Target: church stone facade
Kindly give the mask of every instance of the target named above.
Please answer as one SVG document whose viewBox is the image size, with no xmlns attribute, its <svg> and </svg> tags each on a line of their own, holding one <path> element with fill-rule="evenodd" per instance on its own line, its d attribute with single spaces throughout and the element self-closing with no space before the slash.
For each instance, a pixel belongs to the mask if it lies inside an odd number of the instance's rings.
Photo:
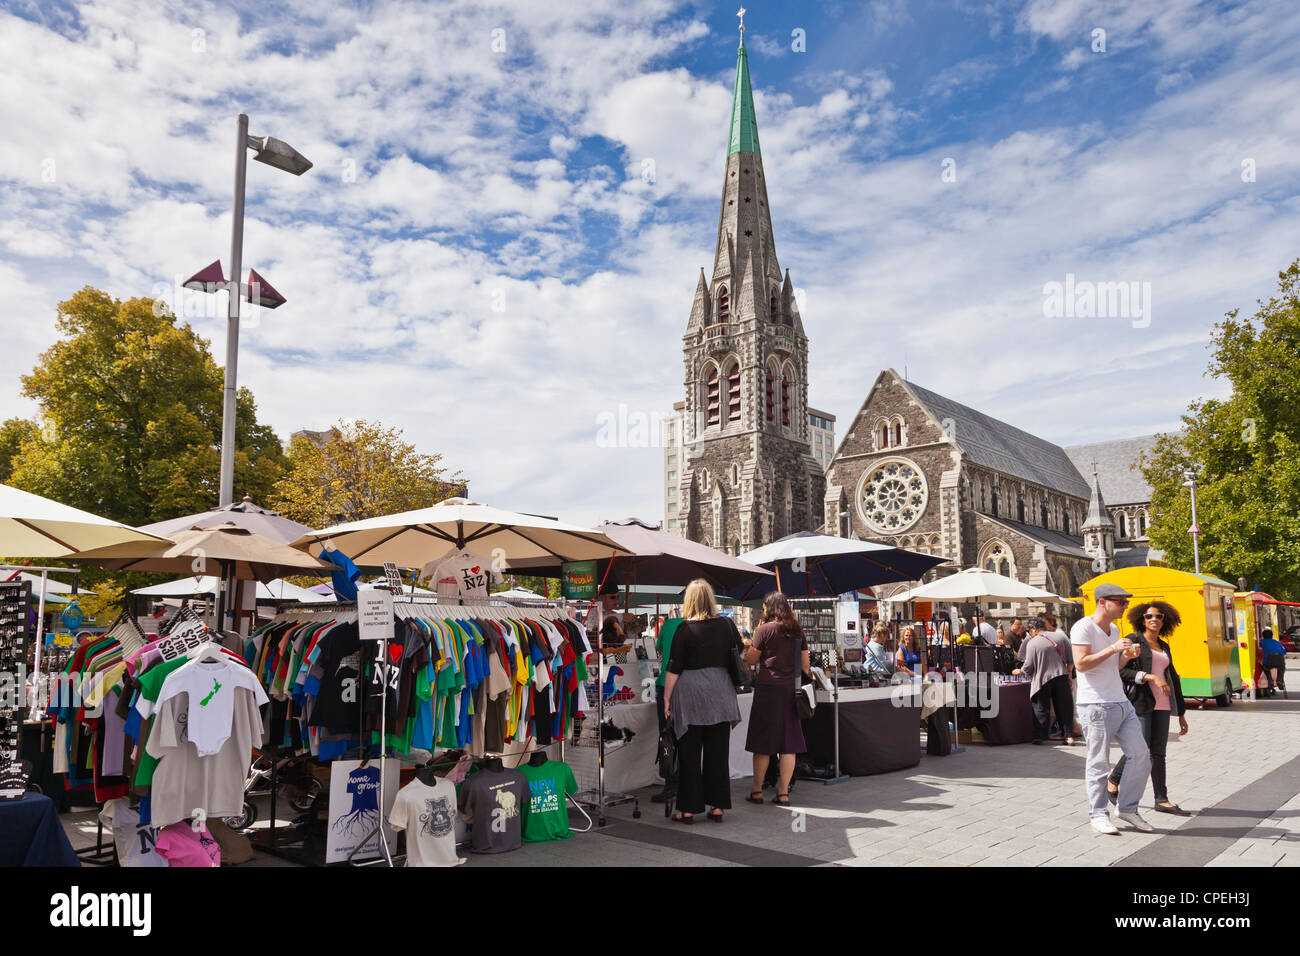
<svg viewBox="0 0 1300 956">
<path fill-rule="evenodd" d="M 782 273 L 776 253 L 746 55 L 742 33 L 713 265 L 710 274 L 701 269 L 683 343 L 685 400 L 682 412 L 682 465 L 679 475 L 678 513 L 684 536 L 736 555 L 799 530 L 816 530 L 821 524 L 825 485 L 823 468 L 811 451 L 808 398 L 808 343 L 788 270 Z"/>
</svg>

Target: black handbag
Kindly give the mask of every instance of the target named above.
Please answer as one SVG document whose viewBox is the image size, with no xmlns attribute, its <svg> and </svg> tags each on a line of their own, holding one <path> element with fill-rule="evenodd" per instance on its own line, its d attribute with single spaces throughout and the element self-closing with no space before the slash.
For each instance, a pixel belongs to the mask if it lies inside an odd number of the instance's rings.
<svg viewBox="0 0 1300 956">
<path fill-rule="evenodd" d="M 740 689 L 749 688 L 754 682 L 753 677 L 745 660 L 743 647 L 733 644 L 728 662 L 728 669 L 733 684 Z M 739 640 L 739 632 L 735 631 L 736 636 Z"/>
<path fill-rule="evenodd" d="M 807 688 L 801 685 L 801 678 L 803 674 L 801 665 L 802 659 L 803 642 L 801 640 L 796 650 L 795 661 L 796 672 L 795 681 L 795 707 L 797 717 L 802 721 L 811 719 L 815 711 L 815 696 L 811 696 Z M 815 695 L 815 685 L 811 680 L 807 686 L 813 688 L 811 695 Z"/>
</svg>

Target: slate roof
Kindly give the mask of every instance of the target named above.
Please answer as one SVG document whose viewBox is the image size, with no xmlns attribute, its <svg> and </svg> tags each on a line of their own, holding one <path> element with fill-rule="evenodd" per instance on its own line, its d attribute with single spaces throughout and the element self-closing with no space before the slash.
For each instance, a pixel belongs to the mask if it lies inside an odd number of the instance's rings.
<svg viewBox="0 0 1300 956">
<path fill-rule="evenodd" d="M 1078 537 L 1061 532 L 1004 518 L 981 514 L 982 518 L 1000 525 L 1042 545 L 1048 550 L 1056 553 L 1091 559 L 1090 555 L 1082 547 L 1082 537 Z"/>
<path fill-rule="evenodd" d="M 1151 502 L 1152 490 L 1139 470 L 1131 467 L 1143 452 L 1153 448 L 1156 440 L 1155 434 L 1132 438 L 1067 447 L 1063 450 L 1080 473 L 1090 482 L 1093 471 L 1093 460 L 1097 461 L 1097 472 L 1102 493 L 1108 506 Z"/>
<path fill-rule="evenodd" d="M 907 386 L 932 416 L 941 423 L 946 419 L 952 419 L 955 442 L 970 462 L 1004 474 L 1017 477 L 1086 501 L 1090 496 L 1089 484 L 1063 448 L 908 381 Z M 1112 497 L 1103 479 L 1103 490 L 1108 500 Z"/>
</svg>

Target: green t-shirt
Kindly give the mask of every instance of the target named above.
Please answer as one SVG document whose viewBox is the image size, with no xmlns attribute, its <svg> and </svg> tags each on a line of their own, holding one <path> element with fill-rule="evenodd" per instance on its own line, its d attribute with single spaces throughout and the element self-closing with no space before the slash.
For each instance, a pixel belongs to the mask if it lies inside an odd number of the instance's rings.
<svg viewBox="0 0 1300 956">
<path fill-rule="evenodd" d="M 517 768 L 525 776 L 528 786 L 528 800 L 523 816 L 523 842 L 536 842 L 567 838 L 571 836 L 567 806 L 567 796 L 576 793 L 578 789 L 572 770 L 566 763 L 550 760 L 539 766 L 525 764 Z"/>
<path fill-rule="evenodd" d="M 670 656 L 672 640 L 675 632 L 683 621 L 683 618 L 670 618 L 663 623 L 656 641 L 656 649 L 658 653 L 660 662 L 659 673 L 655 682 L 657 687 L 664 688 L 667 671 L 667 664 Z"/>
<path fill-rule="evenodd" d="M 135 780 L 135 786 L 150 786 L 154 772 L 160 760 L 146 752 L 144 745 L 152 728 L 153 706 L 156 702 L 166 677 L 190 660 L 186 656 L 181 656 L 172 660 L 155 664 L 138 677 L 141 698 L 149 702 L 149 716 L 142 721 L 142 734 Z"/>
</svg>

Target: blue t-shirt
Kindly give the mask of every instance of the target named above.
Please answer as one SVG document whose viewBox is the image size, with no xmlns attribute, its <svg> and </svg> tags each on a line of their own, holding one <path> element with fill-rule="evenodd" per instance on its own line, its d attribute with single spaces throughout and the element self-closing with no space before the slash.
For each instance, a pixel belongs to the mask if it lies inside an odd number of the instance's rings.
<svg viewBox="0 0 1300 956">
<path fill-rule="evenodd" d="M 1265 655 L 1278 654 L 1286 655 L 1285 647 L 1281 642 L 1273 638 L 1266 638 L 1259 641 L 1260 648 Z"/>
</svg>

